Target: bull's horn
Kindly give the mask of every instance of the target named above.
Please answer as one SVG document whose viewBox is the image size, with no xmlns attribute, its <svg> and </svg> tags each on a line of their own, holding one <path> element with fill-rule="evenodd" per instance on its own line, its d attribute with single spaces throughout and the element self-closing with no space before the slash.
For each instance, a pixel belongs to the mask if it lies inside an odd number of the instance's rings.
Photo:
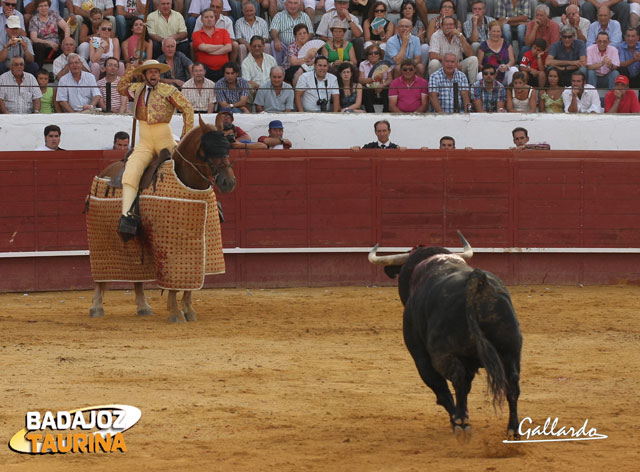
<svg viewBox="0 0 640 472">
<path fill-rule="evenodd" d="M 398 266 L 403 264 L 408 260 L 410 253 L 385 256 L 377 256 L 376 252 L 379 247 L 379 244 L 376 244 L 369 253 L 368 258 L 369 262 L 373 264 L 387 266 Z"/>
<path fill-rule="evenodd" d="M 461 232 L 461 231 L 458 230 L 457 232 L 463 244 L 463 246 L 464 252 L 459 254 L 463 259 L 468 260 L 473 256 L 473 250 L 472 248 Z"/>
</svg>

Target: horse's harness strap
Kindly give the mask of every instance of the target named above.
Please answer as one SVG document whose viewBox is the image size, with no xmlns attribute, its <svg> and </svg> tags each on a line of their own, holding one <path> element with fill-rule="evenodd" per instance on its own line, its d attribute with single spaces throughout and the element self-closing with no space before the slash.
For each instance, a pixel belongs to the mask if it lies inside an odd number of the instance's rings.
<svg viewBox="0 0 640 472">
<path fill-rule="evenodd" d="M 204 180 L 208 183 L 210 183 L 210 179 L 208 178 L 201 172 L 199 170 L 195 165 L 184 157 L 181 153 L 177 147 L 175 149 L 175 153 L 185 162 L 191 166 L 202 178 Z"/>
</svg>

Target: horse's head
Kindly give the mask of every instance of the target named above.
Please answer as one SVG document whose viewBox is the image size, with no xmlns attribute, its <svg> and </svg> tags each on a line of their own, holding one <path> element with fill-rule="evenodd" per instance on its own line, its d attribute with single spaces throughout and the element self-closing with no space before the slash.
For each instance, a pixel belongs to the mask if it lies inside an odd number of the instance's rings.
<svg viewBox="0 0 640 472">
<path fill-rule="evenodd" d="M 229 154 L 230 144 L 221 131 L 217 131 L 215 127 L 207 124 L 200 118 L 200 125 L 202 132 L 200 146 L 197 153 L 198 159 L 207 164 L 210 169 L 216 184 L 223 193 L 228 193 L 234 190 L 236 183 L 235 175 L 229 160 Z"/>
</svg>

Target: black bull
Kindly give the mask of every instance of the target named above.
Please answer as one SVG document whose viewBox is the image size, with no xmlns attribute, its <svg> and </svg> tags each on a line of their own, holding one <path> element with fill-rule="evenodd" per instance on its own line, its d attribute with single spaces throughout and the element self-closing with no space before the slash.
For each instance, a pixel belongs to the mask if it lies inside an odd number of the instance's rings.
<svg viewBox="0 0 640 472">
<path fill-rule="evenodd" d="M 404 339 L 422 379 L 436 394 L 437 402 L 448 411 L 454 433 L 459 440 L 470 440 L 471 429 L 468 419 L 467 398 L 474 377 L 480 367 L 485 368 L 494 406 L 500 405 L 506 396 L 509 407 L 508 438 L 518 438 L 517 402 L 519 395 L 519 379 L 522 338 L 517 318 L 508 291 L 498 277 L 486 271 L 469 267 L 465 261 L 474 253 L 464 237 L 459 233 L 465 247 L 464 253 L 457 255 L 442 247 L 418 247 L 408 254 L 376 257 L 377 246 L 370 252 L 369 259 L 372 263 L 384 265 L 386 274 L 392 278 L 399 274 L 398 288 L 401 301 L 405 307 L 403 322 Z M 447 384 L 447 379 L 452 383 L 456 397 L 455 404 Z"/>
</svg>

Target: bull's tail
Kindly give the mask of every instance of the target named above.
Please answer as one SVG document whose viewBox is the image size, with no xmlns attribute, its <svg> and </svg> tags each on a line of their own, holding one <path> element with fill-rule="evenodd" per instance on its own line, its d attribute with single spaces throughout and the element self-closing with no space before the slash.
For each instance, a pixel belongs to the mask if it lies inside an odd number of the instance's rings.
<svg viewBox="0 0 640 472">
<path fill-rule="evenodd" d="M 487 302 L 495 303 L 496 295 L 489 283 L 485 272 L 476 268 L 471 274 L 466 286 L 466 313 L 469 330 L 476 343 L 478 355 L 487 373 L 488 386 L 493 396 L 494 407 L 499 407 L 504 400 L 507 384 L 506 376 L 502 362 L 494 346 L 486 337 L 479 325 L 479 320 L 478 316 L 483 306 L 487 307 Z"/>
</svg>

